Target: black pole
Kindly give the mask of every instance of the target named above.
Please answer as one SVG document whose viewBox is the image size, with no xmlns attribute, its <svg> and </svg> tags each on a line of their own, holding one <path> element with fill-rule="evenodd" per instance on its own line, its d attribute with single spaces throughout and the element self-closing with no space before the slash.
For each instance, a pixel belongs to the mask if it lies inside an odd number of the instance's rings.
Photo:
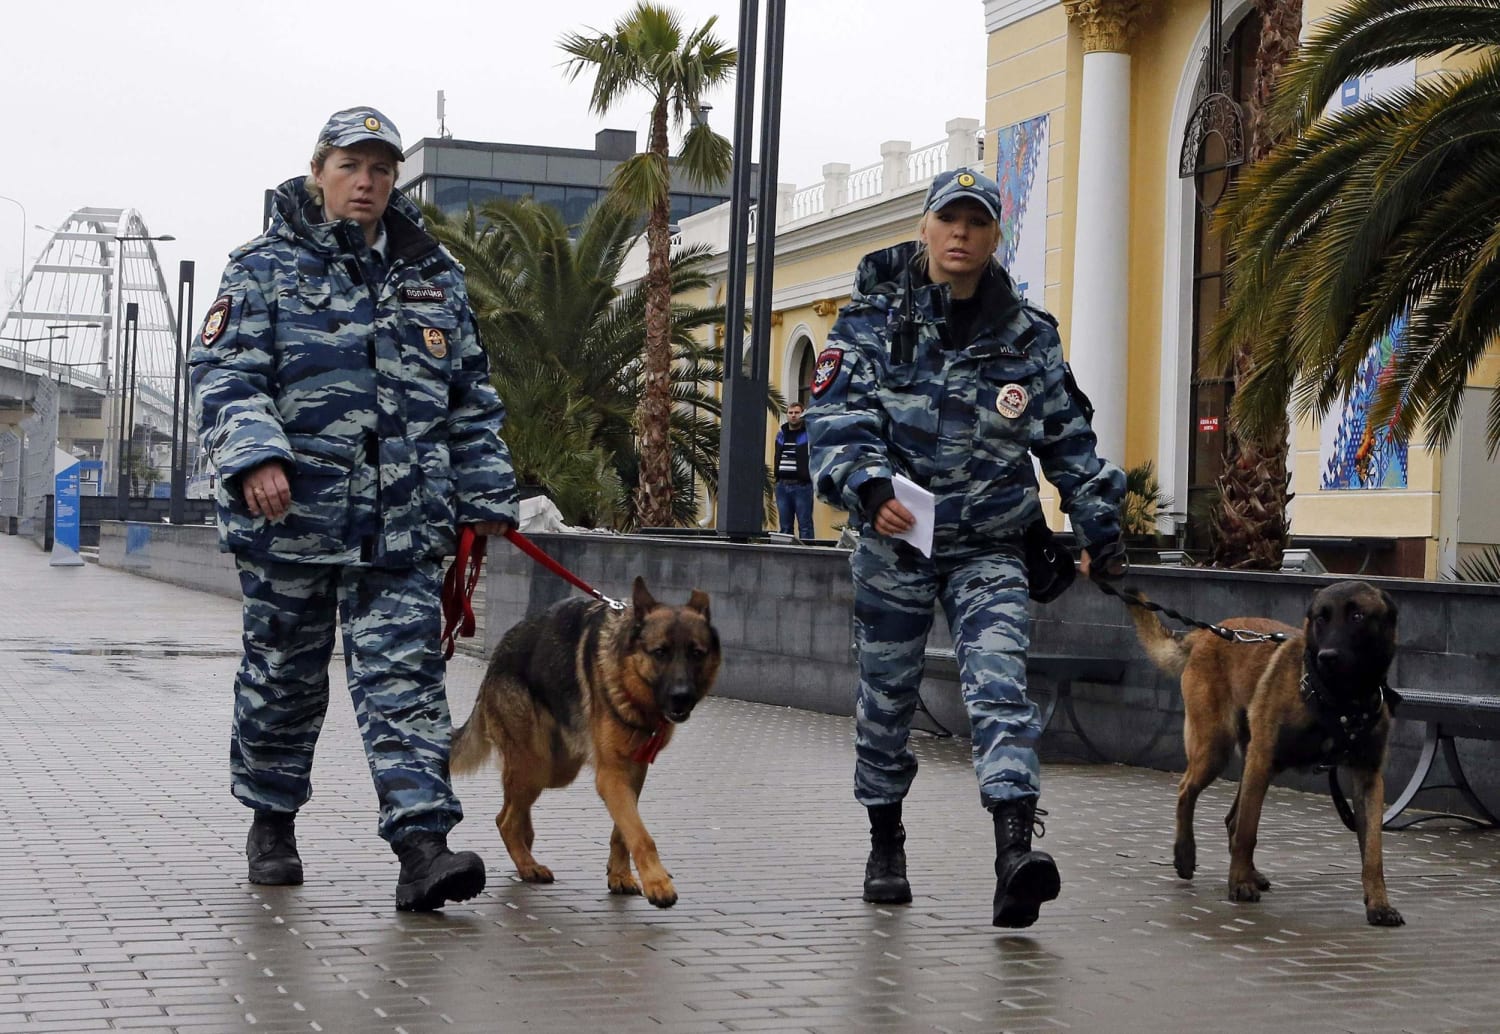
<svg viewBox="0 0 1500 1034">
<path fill-rule="evenodd" d="M 765 442 L 765 400 L 769 392 L 770 326 L 774 280 L 781 90 L 785 19 L 785 0 L 770 0 L 766 28 L 766 50 L 762 83 L 762 98 L 758 208 L 754 297 L 752 309 L 752 375 L 755 379 L 760 404 L 752 407 L 756 414 L 760 441 Z"/>
<path fill-rule="evenodd" d="M 125 520 L 127 516 L 129 493 L 129 465 L 131 432 L 133 428 L 133 413 L 131 409 L 130 386 L 133 379 L 133 365 L 131 361 L 131 339 L 138 317 L 138 303 L 131 302 L 126 304 L 121 337 L 122 345 L 118 366 L 120 371 L 119 391 L 120 435 L 118 446 L 117 495 L 117 519 Z"/>
<path fill-rule="evenodd" d="M 126 426 L 127 461 L 125 471 L 127 490 L 127 499 L 133 497 L 133 487 L 130 467 L 133 460 L 134 416 L 137 393 L 138 329 L 139 320 L 137 303 L 127 303 L 127 327 L 129 354 L 129 372 L 128 416 Z"/>
<path fill-rule="evenodd" d="M 758 0 L 742 0 L 740 11 L 733 148 L 725 316 L 725 330 L 717 525 L 720 534 L 729 537 L 744 537 L 760 533 L 764 526 L 759 470 L 763 462 L 764 439 L 763 425 L 759 439 L 754 438 L 755 429 L 744 416 L 764 404 L 754 397 L 744 369 L 743 354 L 747 247 L 758 11 Z"/>
<path fill-rule="evenodd" d="M 192 336 L 192 317 L 195 263 L 189 259 L 179 262 L 179 289 L 177 310 L 179 318 L 178 337 L 175 359 L 171 450 L 169 519 L 174 525 L 185 523 L 185 470 L 187 447 L 188 414 L 182 409 L 189 396 L 185 389 L 186 355 Z"/>
</svg>

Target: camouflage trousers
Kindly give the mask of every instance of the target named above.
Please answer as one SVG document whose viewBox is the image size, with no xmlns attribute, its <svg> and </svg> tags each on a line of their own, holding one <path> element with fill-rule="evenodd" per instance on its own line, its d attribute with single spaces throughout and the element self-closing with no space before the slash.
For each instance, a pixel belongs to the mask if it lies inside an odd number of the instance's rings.
<svg viewBox="0 0 1500 1034">
<path fill-rule="evenodd" d="M 415 828 L 445 833 L 462 818 L 462 810 L 450 787 L 448 763 L 452 726 L 444 685 L 445 665 L 441 652 L 441 567 L 435 560 L 398 570 L 260 561 L 236 556 L 243 596 L 244 656 L 236 681 L 231 748 L 231 785 L 234 796 L 250 807 L 295 812 L 310 798 L 314 749 L 329 703 L 328 669 L 337 629 L 342 629 L 347 680 L 379 803 L 379 834 L 389 841 Z"/>
<path fill-rule="evenodd" d="M 867 806 L 898 802 L 907 794 L 919 763 L 909 746 L 910 727 L 917 703 L 934 603 L 941 601 L 952 633 L 962 694 L 970 721 L 973 760 L 983 806 L 990 807 L 1003 800 L 1037 797 L 1040 789 L 1040 771 L 1035 746 L 1041 732 L 1037 708 L 1026 696 L 1026 654 L 1029 644 L 1028 592 L 1024 561 L 1019 547 L 962 558 L 921 556 L 915 549 L 866 532 L 851 556 L 854 590 L 854 633 L 860 672 L 856 702 L 855 799 Z"/>
</svg>

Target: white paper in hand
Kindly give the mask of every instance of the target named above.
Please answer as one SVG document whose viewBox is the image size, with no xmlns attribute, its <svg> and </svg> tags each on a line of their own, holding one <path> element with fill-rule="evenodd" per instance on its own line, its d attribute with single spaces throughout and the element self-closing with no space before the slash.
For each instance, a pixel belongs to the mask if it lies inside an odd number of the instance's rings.
<svg viewBox="0 0 1500 1034">
<path fill-rule="evenodd" d="M 914 517 L 914 523 L 911 529 L 893 536 L 909 542 L 921 551 L 924 556 L 931 556 L 933 544 L 935 507 L 933 494 L 900 474 L 894 474 L 892 480 L 895 497 Z"/>
</svg>

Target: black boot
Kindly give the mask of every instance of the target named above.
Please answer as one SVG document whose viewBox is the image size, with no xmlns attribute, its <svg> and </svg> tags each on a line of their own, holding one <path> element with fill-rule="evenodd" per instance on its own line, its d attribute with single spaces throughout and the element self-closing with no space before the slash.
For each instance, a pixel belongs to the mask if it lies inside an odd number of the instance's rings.
<svg viewBox="0 0 1500 1034">
<path fill-rule="evenodd" d="M 440 908 L 448 901 L 460 902 L 473 897 L 483 890 L 486 882 L 486 871 L 483 861 L 473 852 L 454 853 L 448 849 L 445 834 L 418 830 L 407 834 L 393 848 L 402 862 L 396 894 L 396 909 L 406 911 L 430 911 Z"/>
<path fill-rule="evenodd" d="M 901 819 L 901 802 L 869 807 L 872 847 L 867 863 L 863 889 L 863 901 L 872 903 L 893 904 L 910 903 L 912 896 L 906 873 L 906 859 L 904 851 L 905 835 Z"/>
<path fill-rule="evenodd" d="M 294 828 L 295 812 L 275 812 L 257 809 L 247 838 L 248 882 L 265 885 L 299 885 L 303 883 L 303 865 L 297 850 Z"/>
<path fill-rule="evenodd" d="M 1003 801 L 991 809 L 995 829 L 997 886 L 993 903 L 993 925 L 1000 927 L 1022 928 L 1031 926 L 1038 917 L 1040 904 L 1057 898 L 1060 890 L 1060 878 L 1055 862 L 1049 854 L 1031 849 L 1032 831 L 1037 811 L 1034 798 Z"/>
</svg>

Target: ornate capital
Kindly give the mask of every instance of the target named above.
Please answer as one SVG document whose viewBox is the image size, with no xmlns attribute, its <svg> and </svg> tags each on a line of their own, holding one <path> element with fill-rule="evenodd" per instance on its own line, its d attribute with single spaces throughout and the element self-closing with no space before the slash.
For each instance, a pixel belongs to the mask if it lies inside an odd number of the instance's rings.
<svg viewBox="0 0 1500 1034">
<path fill-rule="evenodd" d="M 1107 52 L 1128 53 L 1131 40 L 1150 9 L 1149 0 L 1062 0 L 1068 19 L 1081 30 L 1085 52 Z"/>
<path fill-rule="evenodd" d="M 780 311 L 773 311 L 770 313 L 769 320 L 770 326 L 775 327 L 781 326 L 783 322 L 783 313 Z"/>
<path fill-rule="evenodd" d="M 833 299 L 818 299 L 812 305 L 812 310 L 814 314 L 820 317 L 827 317 L 835 314 L 838 307 Z"/>
</svg>

